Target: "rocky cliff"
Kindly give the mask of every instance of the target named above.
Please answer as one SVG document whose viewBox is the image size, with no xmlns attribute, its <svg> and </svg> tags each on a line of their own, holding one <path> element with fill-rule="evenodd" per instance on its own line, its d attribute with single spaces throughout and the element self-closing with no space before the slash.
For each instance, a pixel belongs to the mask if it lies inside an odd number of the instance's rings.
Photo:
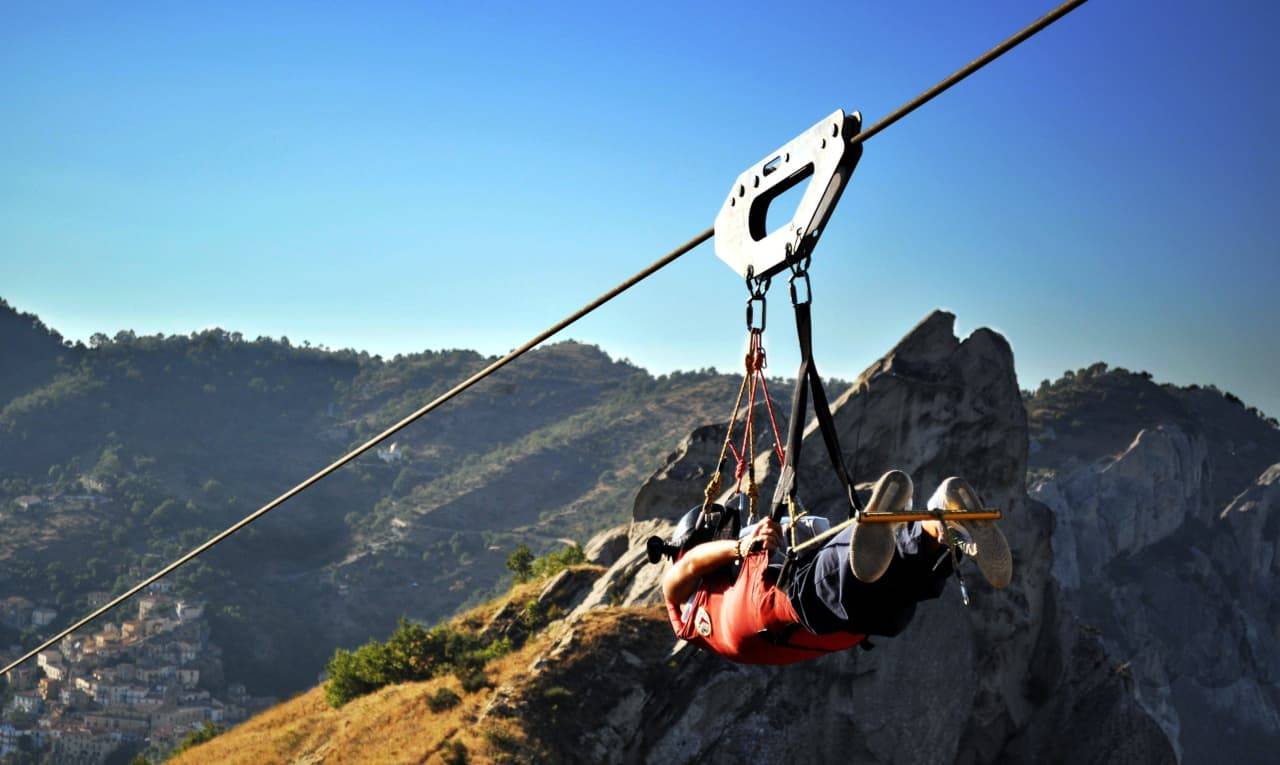
<svg viewBox="0 0 1280 765">
<path fill-rule="evenodd" d="M 938 311 L 925 319 L 832 405 L 843 446 L 855 455 L 855 474 L 869 481 L 891 467 L 909 471 L 922 496 L 950 474 L 967 476 L 990 505 L 1003 508 L 1018 570 L 1013 586 L 998 594 L 973 581 L 974 604 L 966 609 L 953 585 L 941 600 L 923 605 L 912 628 L 896 639 L 879 641 L 872 652 L 853 651 L 789 669 L 739 667 L 673 643 L 661 622 L 644 633 L 644 643 L 613 646 L 611 653 L 652 654 L 654 640 L 672 653 L 654 678 L 653 658 L 635 663 L 583 661 L 571 628 L 540 671 L 554 685 L 579 672 L 594 678 L 576 684 L 627 688 L 618 698 L 594 704 L 593 725 L 548 725 L 541 740 L 562 742 L 557 751 L 568 762 L 738 762 L 756 758 L 769 762 L 986 762 L 995 761 L 1164 762 L 1175 757 L 1171 743 L 1137 698 L 1130 678 L 1115 667 L 1095 633 L 1081 625 L 1065 607 L 1052 569 L 1053 512 L 1026 494 L 1027 423 L 1007 342 L 995 332 L 980 329 L 962 341 L 954 336 L 952 315 Z M 695 432 L 638 494 L 631 549 L 614 562 L 576 613 L 579 619 L 600 605 L 656 603 L 659 567 L 644 565 L 638 542 L 696 502 L 714 459 L 707 432 Z M 824 453 L 816 445 L 804 452 L 802 496 L 812 512 L 840 512 L 839 487 L 823 468 Z M 516 707 L 511 715 L 533 715 L 535 710 Z"/>
<path fill-rule="evenodd" d="M 1055 535 L 1055 572 L 1062 571 L 1063 601 L 1084 621 L 1096 627 L 1109 654 L 1134 678 L 1141 703 L 1161 725 L 1186 762 L 1212 762 L 1226 756 L 1237 762 L 1272 762 L 1275 742 L 1280 739 L 1280 653 L 1274 640 L 1280 635 L 1280 594 L 1275 581 L 1274 546 L 1277 537 L 1280 467 L 1271 468 L 1218 514 L 1206 505 L 1204 470 L 1188 466 L 1205 465 L 1203 443 L 1178 433 L 1142 431 L 1131 448 L 1106 464 L 1076 468 L 1060 477 L 1038 481 L 1031 490 L 1066 520 L 1060 548 Z"/>
<path fill-rule="evenodd" d="M 1231 428 L 1205 419 L 1245 408 L 1176 389 L 1094 375 L 1089 384 L 1122 385 L 1137 408 L 1108 417 L 1093 389 L 1073 383 L 1037 393 L 1029 410 L 1017 386 L 1009 344 L 989 329 L 958 339 L 951 314 L 935 311 L 832 404 L 843 445 L 859 479 L 869 482 L 891 467 L 911 473 L 919 502 L 947 475 L 965 475 L 991 505 L 1000 508 L 1015 557 L 1015 581 L 1003 592 L 990 591 L 970 569 L 973 604 L 965 608 L 953 583 L 939 600 L 923 604 L 909 630 L 867 652 L 857 650 L 786 668 L 739 667 L 674 641 L 658 602 L 662 567 L 646 564 L 642 545 L 700 499 L 724 429 L 710 425 L 694 430 L 639 489 L 629 524 L 600 534 L 584 548 L 592 562 L 606 568 L 589 588 L 578 582 L 562 618 L 499 668 L 497 687 L 469 696 L 448 720 L 420 710 L 431 685 L 387 689 L 350 712 L 306 711 L 315 693 L 281 709 L 329 732 L 270 761 L 354 761 L 371 749 L 335 749 L 332 739 L 365 729 L 363 719 L 414 721 L 440 733 L 391 757 L 415 761 L 469 754 L 471 761 L 595 763 L 929 763 L 1042 762 L 1067 763 L 1268 762 L 1277 737 L 1277 686 L 1280 595 L 1277 591 L 1280 472 L 1275 426 L 1254 413 Z M 841 513 L 840 491 L 816 443 L 805 451 L 800 495 L 812 513 Z M 1229 492 L 1224 486 L 1269 454 L 1274 458 L 1252 485 Z M 769 492 L 774 456 L 763 452 L 757 466 Z M 1030 490 L 1027 481 L 1030 445 L 1038 448 Z M 236 751 L 237 730 L 216 751 Z M 248 723 L 258 737 L 270 726 Z"/>
</svg>

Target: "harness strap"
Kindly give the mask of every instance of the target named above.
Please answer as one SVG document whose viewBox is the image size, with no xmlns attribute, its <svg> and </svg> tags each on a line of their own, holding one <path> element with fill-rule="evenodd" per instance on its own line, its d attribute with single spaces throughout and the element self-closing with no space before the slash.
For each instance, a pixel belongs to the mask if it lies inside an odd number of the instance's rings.
<svg viewBox="0 0 1280 765">
<path fill-rule="evenodd" d="M 789 500 L 794 501 L 798 490 L 798 471 L 809 397 L 812 396 L 814 412 L 831 465 L 845 489 L 851 517 L 862 510 L 851 475 L 846 467 L 823 383 L 814 363 L 812 351 L 812 327 L 810 301 L 795 302 L 796 322 L 801 358 L 792 404 L 788 441 L 782 470 L 773 498 L 773 519 L 780 520 Z"/>
</svg>

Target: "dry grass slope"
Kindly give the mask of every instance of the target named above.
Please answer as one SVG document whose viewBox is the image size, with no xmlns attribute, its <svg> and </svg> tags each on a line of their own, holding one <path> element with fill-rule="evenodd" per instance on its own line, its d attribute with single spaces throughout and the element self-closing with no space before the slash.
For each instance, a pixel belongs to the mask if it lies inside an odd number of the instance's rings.
<svg viewBox="0 0 1280 765">
<path fill-rule="evenodd" d="M 179 765 L 215 763 L 234 765 L 343 765 L 349 763 L 434 763 L 545 762 L 555 758 L 537 731 L 528 729 L 532 720 L 484 714 L 496 693 L 518 698 L 535 691 L 538 681 L 531 667 L 565 632 L 566 626 L 557 622 L 525 644 L 521 649 L 491 662 L 486 669 L 493 686 L 473 693 L 464 693 L 456 677 L 449 675 L 422 682 L 391 686 L 334 709 L 325 702 L 323 687 L 317 687 L 260 714 L 228 732 L 170 761 Z M 635 619 L 665 621 L 656 609 L 612 608 L 595 610 L 573 625 L 578 647 L 604 640 Z M 482 626 L 509 601 L 526 601 L 546 583 L 536 582 L 514 588 L 508 596 L 476 608 L 453 621 L 458 627 L 475 630 Z M 435 713 L 428 701 L 440 688 L 448 688 L 462 698 L 458 706 Z M 459 745 L 466 749 L 466 760 L 455 759 Z"/>
</svg>

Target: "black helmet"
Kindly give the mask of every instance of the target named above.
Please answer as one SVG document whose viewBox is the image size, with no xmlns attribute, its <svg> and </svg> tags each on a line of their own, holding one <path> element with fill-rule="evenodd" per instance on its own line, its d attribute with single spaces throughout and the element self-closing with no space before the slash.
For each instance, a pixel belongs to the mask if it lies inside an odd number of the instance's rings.
<svg viewBox="0 0 1280 765">
<path fill-rule="evenodd" d="M 646 545 L 648 558 L 651 563 L 658 563 L 664 555 L 674 560 L 691 548 L 704 542 L 723 539 L 736 539 L 740 530 L 740 519 L 737 511 L 728 509 L 718 504 L 712 504 L 704 511 L 702 505 L 696 506 L 681 517 L 669 541 L 656 536 L 649 538 Z"/>
</svg>

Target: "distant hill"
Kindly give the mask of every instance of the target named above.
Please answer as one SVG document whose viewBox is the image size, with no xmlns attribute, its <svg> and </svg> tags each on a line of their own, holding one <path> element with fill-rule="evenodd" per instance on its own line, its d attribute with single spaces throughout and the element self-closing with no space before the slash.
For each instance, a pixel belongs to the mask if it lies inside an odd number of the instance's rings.
<svg viewBox="0 0 1280 765">
<path fill-rule="evenodd" d="M 1280 422 L 1213 386 L 1157 384 L 1149 373 L 1131 371 L 1099 363 L 1080 370 L 1070 371 L 1056 381 L 1047 381 L 1026 400 L 1032 444 L 1029 462 L 1032 472 L 1059 470 L 1073 463 L 1089 462 L 1122 453 L 1141 429 L 1174 424 L 1206 438 L 1213 471 L 1210 493 L 1212 503 L 1221 508 L 1280 456 Z"/>
<path fill-rule="evenodd" d="M 208 600 L 215 641 L 226 649 L 227 682 L 245 682 L 256 694 L 288 694 L 308 685 L 336 645 L 354 645 L 390 629 L 401 614 L 432 622 L 482 598 L 505 578 L 504 557 L 521 541 L 540 553 L 567 538 L 580 540 L 626 517 L 635 488 L 683 432 L 723 417 L 738 379 L 711 371 L 654 376 L 593 346 L 567 341 L 538 349 L 397 436 L 393 443 L 358 461 L 175 575 L 182 592 Z M 385 359 L 350 350 L 334 351 L 216 329 L 173 336 L 95 335 L 89 345 L 68 346 L 36 318 L 5 305 L 0 313 L 0 506 L 0 592 L 58 605 L 60 624 L 85 611 L 90 590 L 119 590 L 237 519 L 493 360 L 468 350 L 431 351 Z M 32 494 L 51 501 L 25 512 L 14 501 Z M 89 495 L 92 503 L 67 498 Z"/>
<path fill-rule="evenodd" d="M 23 393 L 27 392 L 52 378 L 58 367 L 59 358 L 72 362 L 82 349 L 67 346 L 60 335 L 47 327 L 33 314 L 21 313 L 0 297 L 0 351 L 5 362 L 0 366 L 0 402 L 6 402 Z"/>
</svg>

